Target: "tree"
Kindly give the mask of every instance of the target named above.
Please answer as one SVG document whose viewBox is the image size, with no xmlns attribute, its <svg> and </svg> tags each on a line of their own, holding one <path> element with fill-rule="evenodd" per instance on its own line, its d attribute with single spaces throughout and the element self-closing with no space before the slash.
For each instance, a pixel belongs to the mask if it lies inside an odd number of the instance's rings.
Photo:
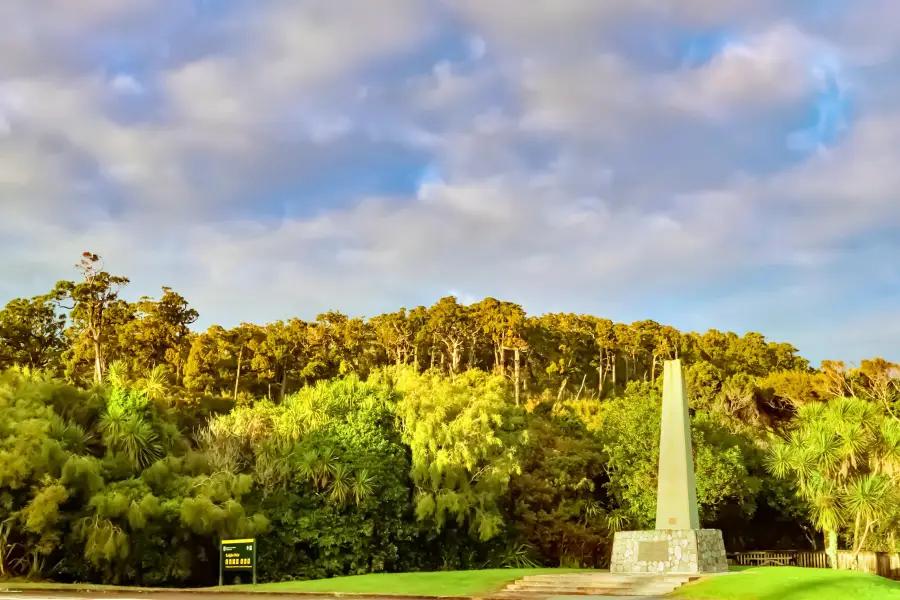
<svg viewBox="0 0 900 600">
<path fill-rule="evenodd" d="M 882 406 L 886 412 L 896 419 L 900 419 L 900 365 L 887 361 L 882 358 L 877 358 L 870 360 L 863 360 L 860 365 L 859 372 L 864 380 L 861 386 L 863 395 Z"/>
<path fill-rule="evenodd" d="M 598 435 L 608 458 L 605 465 L 607 476 L 606 491 L 610 498 L 610 509 L 619 513 L 626 526 L 638 529 L 652 528 L 655 516 L 658 473 L 661 399 L 658 392 L 648 383 L 634 383 L 623 397 L 607 401 L 590 413 L 582 416 L 588 427 Z M 751 516 L 756 509 L 755 496 L 759 490 L 759 480 L 747 471 L 755 445 L 726 430 L 707 413 L 697 413 L 693 419 L 692 436 L 699 510 L 702 523 L 714 522 L 720 512 L 730 506 L 745 516 Z"/>
<path fill-rule="evenodd" d="M 163 295 L 158 301 L 145 297 L 140 299 L 134 306 L 135 316 L 122 330 L 120 336 L 128 354 L 133 360 L 135 372 L 146 373 L 158 365 L 169 364 L 175 375 L 176 384 L 180 384 L 191 346 L 192 334 L 189 327 L 199 318 L 198 312 L 192 308 L 182 296 L 169 288 L 163 287 Z"/>
<path fill-rule="evenodd" d="M 770 405 L 783 404 L 793 410 L 797 410 L 805 405 L 827 399 L 821 395 L 824 387 L 824 378 L 821 374 L 811 373 L 804 371 L 774 371 L 758 381 L 758 387 L 769 396 Z"/>
<path fill-rule="evenodd" d="M 63 334 L 65 326 L 65 316 L 58 313 L 52 296 L 38 296 L 30 299 L 17 299 L 10 301 L 0 313 L 0 370 L 13 365 L 27 366 L 33 369 L 41 369 L 56 366 L 65 347 L 65 338 Z"/>
<path fill-rule="evenodd" d="M 86 251 L 77 267 L 83 276 L 83 281 L 76 283 L 68 281 L 58 282 L 53 295 L 60 304 L 72 312 L 71 317 L 81 323 L 91 343 L 94 362 L 94 382 L 99 383 L 102 379 L 105 365 L 103 344 L 109 323 L 108 307 L 118 300 L 120 290 L 130 282 L 126 277 L 111 275 L 104 270 L 100 256 Z"/>
<path fill-rule="evenodd" d="M 493 352 L 493 372 L 508 377 L 507 352 L 513 352 L 513 375 L 516 404 L 520 404 L 521 378 L 520 374 L 521 366 L 521 355 L 528 347 L 525 337 L 527 318 L 524 310 L 519 305 L 508 302 L 501 302 L 492 298 L 488 298 L 471 306 L 478 329 L 490 339 Z"/>
<path fill-rule="evenodd" d="M 268 325 L 250 340 L 249 346 L 253 353 L 251 364 L 260 377 L 278 385 L 280 400 L 286 396 L 290 376 L 305 383 L 315 377 L 323 365 L 311 358 L 310 324 L 298 319 L 293 319 L 286 323 L 280 321 Z"/>
<path fill-rule="evenodd" d="M 789 435 L 772 446 L 767 463 L 771 472 L 778 477 L 793 481 L 799 493 L 808 503 L 811 522 L 826 535 L 826 543 L 834 567 L 839 533 L 847 528 L 852 538 L 851 547 L 856 557 L 864 547 L 868 536 L 895 513 L 899 490 L 897 475 L 900 471 L 900 423 L 888 417 L 883 408 L 856 398 L 842 398 L 826 404 L 814 403 L 802 406 L 792 422 Z"/>
<path fill-rule="evenodd" d="M 583 390 L 590 365 L 594 356 L 593 325 L 589 320 L 580 315 L 559 313 L 543 315 L 529 320 L 529 345 L 533 350 L 532 357 L 541 359 L 545 364 L 544 371 L 549 377 L 557 391 L 557 399 L 561 399 L 571 380 L 579 375 L 582 375 L 578 394 Z"/>
<path fill-rule="evenodd" d="M 535 548 L 546 565 L 561 566 L 599 567 L 609 548 L 611 538 L 610 529 L 616 525 L 615 515 L 608 513 L 604 487 L 606 458 L 601 442 L 578 421 L 552 417 L 544 404 L 528 417 L 529 438 L 522 455 L 522 472 L 512 477 L 510 484 L 514 528 L 531 548 Z"/>
<path fill-rule="evenodd" d="M 459 372 L 466 344 L 471 340 L 472 333 L 477 327 L 471 316 L 471 312 L 469 308 L 458 303 L 456 297 L 450 296 L 441 299 L 429 309 L 428 314 L 427 328 L 434 336 L 435 340 L 443 346 L 442 367 L 446 362 L 450 376 L 454 376 Z"/>
<path fill-rule="evenodd" d="M 415 508 L 418 519 L 429 523 L 439 532 L 451 519 L 483 542 L 498 536 L 505 525 L 501 505 L 513 475 L 521 472 L 520 451 L 527 438 L 523 410 L 514 406 L 506 380 L 477 371 L 469 371 L 452 380 L 436 374 L 419 375 L 406 371 L 398 375 L 397 388 L 402 395 L 397 404 L 397 413 L 401 422 L 404 442 L 410 447 L 412 458 L 411 476 L 416 488 Z"/>
<path fill-rule="evenodd" d="M 370 320 L 375 340 L 389 359 L 396 365 L 402 365 L 414 360 L 414 353 L 415 337 L 411 320 L 407 316 L 406 308 L 402 308 L 398 311 L 374 317 Z"/>
</svg>

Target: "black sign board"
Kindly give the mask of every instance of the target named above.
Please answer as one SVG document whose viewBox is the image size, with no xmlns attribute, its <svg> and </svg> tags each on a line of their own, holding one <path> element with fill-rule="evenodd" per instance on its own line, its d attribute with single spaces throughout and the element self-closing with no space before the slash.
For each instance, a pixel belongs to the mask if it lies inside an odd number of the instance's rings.
<svg viewBox="0 0 900 600">
<path fill-rule="evenodd" d="M 253 578 L 253 583 L 256 584 L 256 538 L 249 538 L 246 539 L 222 540 L 220 547 L 220 585 L 223 584 L 223 572 L 252 572 Z"/>
</svg>

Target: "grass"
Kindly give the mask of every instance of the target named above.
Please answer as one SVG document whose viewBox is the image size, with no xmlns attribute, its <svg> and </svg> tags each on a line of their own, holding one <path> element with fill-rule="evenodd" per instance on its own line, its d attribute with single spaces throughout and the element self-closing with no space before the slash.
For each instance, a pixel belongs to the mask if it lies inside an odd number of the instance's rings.
<svg viewBox="0 0 900 600">
<path fill-rule="evenodd" d="M 374 574 L 305 581 L 292 581 L 254 585 L 229 585 L 222 588 L 208 588 L 203 591 L 232 591 L 298 593 L 334 593 L 380 595 L 437 596 L 469 597 L 486 595 L 501 589 L 508 584 L 525 576 L 538 574 L 582 572 L 583 569 L 535 569 L 494 569 L 470 571 L 421 572 L 386 574 Z M 86 584 L 66 584 L 34 582 L 0 581 L 0 589 L 26 590 L 59 589 L 75 591 L 147 591 L 147 588 L 132 588 Z"/>
<path fill-rule="evenodd" d="M 333 593 L 367 594 L 376 595 L 445 596 L 468 597 L 485 595 L 500 590 L 508 584 L 525 576 L 538 574 L 579 572 L 584 570 L 574 569 L 492 569 L 472 571 L 419 572 L 387 574 L 373 574 L 304 581 L 293 581 L 258 585 L 232 586 L 228 589 L 273 592 Z"/>
<path fill-rule="evenodd" d="M 873 575 L 854 572 L 792 567 L 765 567 L 747 569 L 725 575 L 711 577 L 683 587 L 674 593 L 672 597 L 699 600 L 894 600 L 900 597 L 900 583 Z"/>
</svg>

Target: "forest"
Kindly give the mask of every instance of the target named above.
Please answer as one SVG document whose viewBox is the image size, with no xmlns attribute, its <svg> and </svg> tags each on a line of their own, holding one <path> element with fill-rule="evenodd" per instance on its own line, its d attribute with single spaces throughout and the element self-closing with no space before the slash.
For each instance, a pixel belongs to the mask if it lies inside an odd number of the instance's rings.
<svg viewBox="0 0 900 600">
<path fill-rule="evenodd" d="M 723 529 L 727 549 L 900 550 L 900 366 L 876 357 L 852 367 L 833 360 L 812 367 L 790 343 L 770 341 L 759 333 L 685 332 L 648 320 L 625 324 L 583 314 L 529 315 L 516 303 L 489 298 L 467 306 L 452 298 L 365 319 L 330 311 L 315 318 L 193 330 L 199 313 L 173 289 L 163 287 L 158 298 L 126 299 L 129 278 L 107 272 L 99 255 L 84 253 L 71 281 L 59 282 L 43 296 L 11 300 L 0 313 L 0 577 L 147 585 L 212 585 L 218 577 L 218 540 L 258 536 L 261 582 L 375 572 L 530 566 L 603 567 L 616 530 L 653 528 L 663 361 L 682 359 L 691 405 L 698 496 L 703 526 Z"/>
</svg>

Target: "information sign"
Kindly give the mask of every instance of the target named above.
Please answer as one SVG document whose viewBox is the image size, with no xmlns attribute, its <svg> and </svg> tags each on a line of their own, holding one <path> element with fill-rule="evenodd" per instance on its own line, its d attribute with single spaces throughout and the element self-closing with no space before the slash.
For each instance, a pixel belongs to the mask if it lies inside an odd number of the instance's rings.
<svg viewBox="0 0 900 600">
<path fill-rule="evenodd" d="M 243 539 L 222 540 L 220 546 L 220 585 L 223 585 L 223 573 L 228 572 L 252 572 L 253 584 L 256 584 L 256 538 L 249 538 Z"/>
</svg>

